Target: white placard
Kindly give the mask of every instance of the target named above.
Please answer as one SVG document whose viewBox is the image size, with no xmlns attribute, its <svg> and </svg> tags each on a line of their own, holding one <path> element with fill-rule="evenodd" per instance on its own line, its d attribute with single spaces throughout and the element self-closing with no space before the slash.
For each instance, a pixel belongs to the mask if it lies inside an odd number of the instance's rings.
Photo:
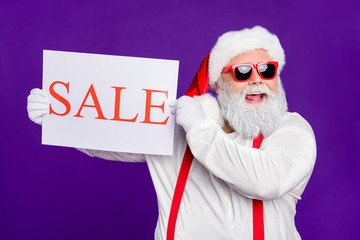
<svg viewBox="0 0 360 240">
<path fill-rule="evenodd" d="M 43 89 L 47 91 L 50 99 L 50 113 L 44 117 L 42 128 L 42 144 L 112 151 L 166 155 L 173 155 L 174 128 L 175 120 L 168 105 L 176 98 L 179 61 L 94 54 L 44 50 L 43 55 Z"/>
</svg>

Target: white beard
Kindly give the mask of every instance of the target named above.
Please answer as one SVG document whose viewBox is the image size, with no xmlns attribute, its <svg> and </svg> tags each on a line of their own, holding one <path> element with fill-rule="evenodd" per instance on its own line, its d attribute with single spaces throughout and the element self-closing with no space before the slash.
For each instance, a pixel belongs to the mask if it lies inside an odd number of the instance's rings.
<svg viewBox="0 0 360 240">
<path fill-rule="evenodd" d="M 252 87 L 246 87 L 241 93 L 234 95 L 230 92 L 232 91 L 230 83 L 224 83 L 220 79 L 219 84 L 220 89 L 218 95 L 218 101 L 221 109 L 221 113 L 223 117 L 235 131 L 248 138 L 256 138 L 260 133 L 265 137 L 272 133 L 279 125 L 282 116 L 287 110 L 287 103 L 284 90 L 280 79 L 278 79 L 278 84 L 277 95 L 264 85 Z M 266 97 L 261 104 L 248 104 L 245 99 L 247 94 L 251 94 L 257 91 L 259 91 L 266 94 Z"/>
</svg>

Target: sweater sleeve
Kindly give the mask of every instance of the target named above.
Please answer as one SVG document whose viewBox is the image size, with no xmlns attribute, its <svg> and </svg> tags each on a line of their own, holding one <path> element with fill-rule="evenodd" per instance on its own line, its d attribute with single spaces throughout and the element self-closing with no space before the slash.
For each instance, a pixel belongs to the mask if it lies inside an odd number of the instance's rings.
<svg viewBox="0 0 360 240">
<path fill-rule="evenodd" d="M 96 157 L 108 160 L 118 161 L 129 162 L 144 162 L 147 160 L 146 159 L 144 154 L 130 153 L 114 152 L 110 151 L 97 150 L 87 149 L 78 148 L 76 149 L 92 157 Z"/>
<path fill-rule="evenodd" d="M 259 150 L 251 147 L 242 145 L 231 138 L 211 119 L 207 119 L 195 126 L 188 132 L 187 137 L 188 143 L 195 158 L 200 162 L 213 174 L 222 179 L 233 189 L 247 197 L 264 200 L 268 200 L 277 198 L 290 191 L 306 180 L 310 176 L 315 163 L 316 155 L 316 146 L 314 134 L 310 126 L 300 115 L 294 113 L 286 115 L 279 128 L 272 134 L 264 139 Z"/>
</svg>

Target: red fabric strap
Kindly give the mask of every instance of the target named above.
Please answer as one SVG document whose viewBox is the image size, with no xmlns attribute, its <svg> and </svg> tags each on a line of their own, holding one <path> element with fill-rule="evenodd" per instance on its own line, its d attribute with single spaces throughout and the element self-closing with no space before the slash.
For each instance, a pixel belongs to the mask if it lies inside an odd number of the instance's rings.
<svg viewBox="0 0 360 240">
<path fill-rule="evenodd" d="M 167 231 L 167 240 L 174 240 L 175 233 L 175 229 L 177 217 L 179 210 L 181 201 L 185 188 L 186 183 L 190 169 L 193 160 L 193 156 L 189 147 L 190 146 L 187 146 L 183 159 L 180 169 L 180 170 L 176 185 L 170 212 Z"/>
<path fill-rule="evenodd" d="M 262 134 L 260 134 L 255 138 L 253 140 L 253 148 L 255 148 L 259 149 L 263 140 L 263 138 L 264 138 Z"/>
<path fill-rule="evenodd" d="M 264 240 L 264 226 L 263 207 L 263 202 L 260 200 L 253 199 L 253 240 Z M 260 148 L 260 146 L 263 140 L 263 137 L 260 133 L 259 136 L 254 139 L 253 142 L 253 148 Z"/>
</svg>

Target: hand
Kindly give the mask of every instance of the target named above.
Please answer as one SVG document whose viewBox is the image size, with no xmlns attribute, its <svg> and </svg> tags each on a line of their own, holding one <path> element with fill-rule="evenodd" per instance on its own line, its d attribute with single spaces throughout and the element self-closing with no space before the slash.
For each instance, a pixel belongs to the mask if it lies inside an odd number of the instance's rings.
<svg viewBox="0 0 360 240">
<path fill-rule="evenodd" d="M 50 102 L 48 97 L 45 91 L 37 88 L 35 88 L 31 90 L 30 94 L 27 99 L 27 109 L 29 118 L 34 122 L 40 125 L 42 124 L 42 120 L 44 115 L 48 113 L 49 109 L 49 104 Z"/>
<path fill-rule="evenodd" d="M 170 107 L 172 107 L 172 113 L 174 113 L 176 117 L 176 122 L 183 127 L 186 133 L 195 125 L 199 122 L 206 118 L 205 114 L 200 103 L 193 98 L 191 97 L 186 96 L 182 96 L 182 97 L 174 101 L 170 104 Z"/>
</svg>

